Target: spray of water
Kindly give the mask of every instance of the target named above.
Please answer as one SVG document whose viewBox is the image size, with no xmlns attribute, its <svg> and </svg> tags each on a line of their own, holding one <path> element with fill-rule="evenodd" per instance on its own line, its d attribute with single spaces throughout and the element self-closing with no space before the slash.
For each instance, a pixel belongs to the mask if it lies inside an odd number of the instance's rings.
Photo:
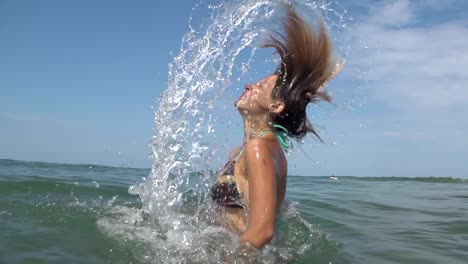
<svg viewBox="0 0 468 264">
<path fill-rule="evenodd" d="M 112 236 L 125 238 L 122 240 L 147 245 L 138 247 L 142 261 L 155 262 L 186 262 L 215 263 L 228 261 L 238 244 L 238 237 L 216 223 L 216 211 L 210 208 L 210 203 L 205 201 L 208 188 L 214 178 L 210 170 L 217 142 L 209 138 L 219 138 L 214 131 L 222 131 L 226 123 L 225 104 L 221 103 L 233 84 L 251 71 L 251 65 L 257 52 L 257 47 L 271 30 L 280 30 L 280 18 L 283 14 L 283 1 L 234 0 L 206 7 L 211 16 L 204 23 L 193 25 L 198 11 L 206 11 L 201 5 L 195 7 L 189 21 L 189 30 L 183 37 L 180 52 L 169 65 L 169 73 L 167 85 L 155 111 L 155 132 L 151 143 L 153 163 L 151 173 L 148 178 L 140 183 L 130 187 L 130 193 L 138 195 L 141 199 L 142 209 L 115 207 L 108 216 L 99 221 L 100 226 Z M 298 254 L 303 254 L 314 241 L 318 241 L 321 236 L 310 226 L 298 220 L 298 215 L 285 213 L 287 225 L 294 225 L 287 243 L 280 238 L 264 251 L 263 262 L 278 262 L 280 258 L 286 262 Z M 321 13 L 333 36 L 344 27 L 344 13 L 335 11 L 336 2 L 311 2 L 303 0 L 295 2 L 296 7 L 305 17 L 314 18 Z M 231 98 L 230 108 L 235 98 Z M 293 232 L 301 232 L 306 234 L 297 234 Z"/>
</svg>

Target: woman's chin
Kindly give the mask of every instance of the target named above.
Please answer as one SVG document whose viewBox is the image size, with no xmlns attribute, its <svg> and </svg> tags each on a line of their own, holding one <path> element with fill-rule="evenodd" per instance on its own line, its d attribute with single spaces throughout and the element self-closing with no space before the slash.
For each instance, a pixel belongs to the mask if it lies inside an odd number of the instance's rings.
<svg viewBox="0 0 468 264">
<path fill-rule="evenodd" d="M 243 106 L 243 102 L 242 98 L 238 99 L 234 104 L 234 106 L 238 109 L 242 108 Z"/>
<path fill-rule="evenodd" d="M 242 114 L 246 112 L 248 110 L 244 107 L 246 106 L 240 102 L 241 103 L 237 102 L 236 101 L 235 106 L 238 112 L 240 112 Z"/>
</svg>

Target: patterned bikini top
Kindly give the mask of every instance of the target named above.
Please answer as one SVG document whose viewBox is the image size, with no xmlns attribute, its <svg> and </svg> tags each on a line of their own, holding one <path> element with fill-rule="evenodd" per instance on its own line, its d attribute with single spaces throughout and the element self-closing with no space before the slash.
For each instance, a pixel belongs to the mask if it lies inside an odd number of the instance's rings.
<svg viewBox="0 0 468 264">
<path fill-rule="evenodd" d="M 224 167 L 220 175 L 216 181 L 211 188 L 211 194 L 212 200 L 222 206 L 240 208 L 245 208 L 241 193 L 238 188 L 235 179 L 235 165 L 236 163 L 243 153 L 245 149 L 245 144 L 235 158 L 229 161 Z M 274 132 L 279 142 L 284 149 L 288 151 L 293 147 L 287 136 L 287 130 L 283 127 L 276 125 L 273 126 L 279 130 L 265 130 L 259 133 L 257 137 L 261 137 L 270 131 Z"/>
</svg>

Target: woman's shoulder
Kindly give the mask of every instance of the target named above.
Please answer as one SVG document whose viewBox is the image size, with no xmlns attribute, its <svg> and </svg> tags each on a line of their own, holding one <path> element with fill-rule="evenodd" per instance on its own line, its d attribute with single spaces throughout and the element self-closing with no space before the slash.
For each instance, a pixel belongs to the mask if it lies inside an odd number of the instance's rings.
<svg viewBox="0 0 468 264">
<path fill-rule="evenodd" d="M 277 138 L 273 132 L 269 133 L 267 133 L 262 136 L 253 138 L 248 141 L 247 143 L 247 147 L 252 147 L 271 146 L 273 143 L 274 145 L 277 141 Z"/>
<path fill-rule="evenodd" d="M 245 148 L 247 153 L 270 153 L 271 151 L 271 147 L 270 147 L 273 141 L 271 139 L 264 137 L 258 137 L 250 140 L 247 143 Z"/>
</svg>

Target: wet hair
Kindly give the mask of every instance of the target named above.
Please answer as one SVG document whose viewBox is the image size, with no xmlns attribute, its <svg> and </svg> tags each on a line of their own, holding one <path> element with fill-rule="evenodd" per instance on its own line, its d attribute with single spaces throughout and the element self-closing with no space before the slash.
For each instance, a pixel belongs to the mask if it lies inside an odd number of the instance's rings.
<svg viewBox="0 0 468 264">
<path fill-rule="evenodd" d="M 283 27 L 286 35 L 277 32 L 269 37 L 264 46 L 275 48 L 280 57 L 281 62 L 276 71 L 278 79 L 272 93 L 272 97 L 283 102 L 285 108 L 281 113 L 272 115 L 273 122 L 286 128 L 289 136 L 299 139 L 303 138 L 307 133 L 311 133 L 321 140 L 319 136 L 313 127 L 307 116 L 306 108 L 309 103 L 317 103 L 321 100 L 331 102 L 331 97 L 325 89 L 326 83 L 331 79 L 340 71 L 343 64 L 339 64 L 334 60 L 332 44 L 324 25 L 320 20 L 319 32 L 313 31 L 303 18 L 298 14 L 292 6 L 286 6 L 287 13 L 283 21 Z"/>
</svg>

